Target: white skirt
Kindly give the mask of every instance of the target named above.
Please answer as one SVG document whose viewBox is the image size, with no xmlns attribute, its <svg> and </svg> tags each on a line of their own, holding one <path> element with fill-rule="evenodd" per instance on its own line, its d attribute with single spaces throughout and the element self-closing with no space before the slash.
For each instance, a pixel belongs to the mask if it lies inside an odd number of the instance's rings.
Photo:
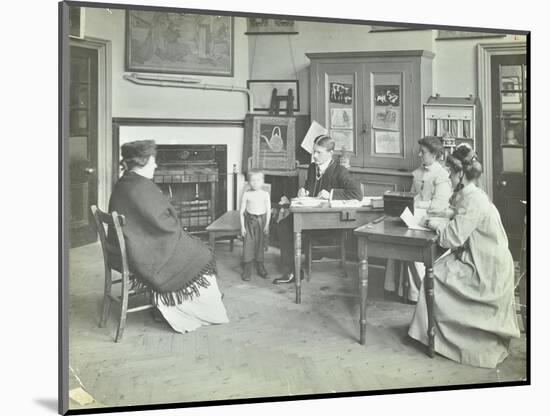
<svg viewBox="0 0 550 416">
<path fill-rule="evenodd" d="M 220 324 L 229 322 L 225 308 L 223 304 L 215 275 L 204 275 L 210 284 L 208 287 L 200 287 L 200 296 L 195 297 L 191 300 L 186 300 L 181 303 L 174 306 L 168 306 L 159 302 L 158 307 L 163 316 L 170 325 L 176 332 L 183 333 L 192 331 L 203 325 Z"/>
</svg>

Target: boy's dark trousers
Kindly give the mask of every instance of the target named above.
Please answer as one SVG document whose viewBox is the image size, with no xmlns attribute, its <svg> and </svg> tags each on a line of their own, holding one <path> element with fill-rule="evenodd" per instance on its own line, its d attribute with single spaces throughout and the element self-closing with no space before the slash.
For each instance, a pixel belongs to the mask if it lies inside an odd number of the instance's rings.
<svg viewBox="0 0 550 416">
<path fill-rule="evenodd" d="M 266 214 L 258 215 L 251 214 L 245 211 L 244 215 L 246 235 L 244 236 L 243 243 L 243 261 L 245 264 L 254 261 L 254 260 L 259 263 L 264 263 L 264 253 L 265 245 L 267 241 L 267 237 L 264 232 L 266 221 Z"/>
</svg>

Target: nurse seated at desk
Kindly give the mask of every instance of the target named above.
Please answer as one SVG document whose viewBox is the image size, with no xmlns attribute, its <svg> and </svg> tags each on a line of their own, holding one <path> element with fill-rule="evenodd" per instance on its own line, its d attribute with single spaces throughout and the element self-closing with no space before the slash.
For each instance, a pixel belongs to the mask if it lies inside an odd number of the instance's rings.
<svg viewBox="0 0 550 416">
<path fill-rule="evenodd" d="M 442 140 L 438 137 L 425 137 L 418 141 L 420 145 L 419 156 L 422 162 L 420 167 L 413 171 L 413 182 L 410 192 L 415 193 L 415 208 L 426 209 L 429 216 L 432 212 L 442 212 L 449 208 L 449 202 L 452 192 L 452 188 L 448 170 L 440 162 L 443 152 Z M 413 303 L 418 300 L 419 289 L 425 274 L 425 269 L 423 263 L 417 262 L 404 262 L 388 259 L 386 269 L 384 287 L 385 291 L 403 296 L 404 280 L 408 279 L 409 290 L 406 298 Z"/>
</svg>

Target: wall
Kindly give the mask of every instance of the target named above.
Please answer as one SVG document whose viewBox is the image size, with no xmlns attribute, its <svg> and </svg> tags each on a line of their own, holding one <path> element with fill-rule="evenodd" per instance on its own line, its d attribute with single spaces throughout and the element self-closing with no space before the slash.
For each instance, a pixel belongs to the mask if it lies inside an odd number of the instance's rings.
<svg viewBox="0 0 550 416">
<path fill-rule="evenodd" d="M 244 94 L 236 92 L 193 90 L 177 88 L 156 87 L 137 85 L 123 79 L 125 52 L 125 12 L 121 10 L 110 10 L 99 8 L 86 8 L 85 36 L 111 40 L 112 44 L 112 117 L 185 118 L 242 119 L 246 113 L 247 103 Z M 235 37 L 234 48 L 234 77 L 200 77 L 204 83 L 241 86 L 245 86 L 248 78 L 248 40 L 244 33 L 246 26 L 246 21 L 242 18 L 236 18 L 234 33 Z"/>
<path fill-rule="evenodd" d="M 235 92 L 197 90 L 136 85 L 121 78 L 125 71 L 125 12 L 121 10 L 109 10 L 101 8 L 86 8 L 85 36 L 110 40 L 112 44 L 112 117 L 156 118 L 229 119 L 243 119 L 247 111 L 246 94 Z M 234 163 L 240 171 L 244 130 L 241 128 L 169 127 L 139 130 L 124 126 L 121 130 L 120 144 L 133 139 L 155 138 L 160 143 L 178 143 L 187 144 L 199 137 L 201 144 L 228 144 L 228 170 L 230 174 Z M 242 18 L 234 18 L 234 77 L 200 77 L 204 83 L 244 87 L 248 78 L 248 38 L 244 33 L 246 29 L 246 20 Z M 232 181 L 228 182 L 228 206 L 232 207 Z M 243 175 L 239 175 L 239 193 L 244 181 Z"/>
<path fill-rule="evenodd" d="M 300 106 L 303 113 L 309 113 L 309 61 L 305 54 L 311 52 L 375 51 L 392 50 L 424 49 L 435 53 L 433 64 L 433 92 L 450 96 L 466 96 L 470 94 L 477 95 L 477 51 L 476 47 L 477 43 L 525 41 L 525 36 L 508 36 L 501 38 L 469 39 L 465 40 L 435 40 L 438 31 L 423 30 L 382 32 L 369 33 L 370 25 L 347 25 L 335 23 L 298 22 L 299 35 L 272 35 L 252 36 L 249 41 L 250 69 L 251 79 L 296 79 L 296 72 L 300 83 Z M 297 68 L 294 72 L 293 59 Z"/>
</svg>

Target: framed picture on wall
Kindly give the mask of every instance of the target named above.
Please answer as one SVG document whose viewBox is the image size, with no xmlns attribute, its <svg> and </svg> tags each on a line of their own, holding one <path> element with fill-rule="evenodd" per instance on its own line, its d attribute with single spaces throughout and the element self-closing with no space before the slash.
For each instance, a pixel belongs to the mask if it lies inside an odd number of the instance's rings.
<svg viewBox="0 0 550 416">
<path fill-rule="evenodd" d="M 273 19 L 260 17 L 258 18 L 247 18 L 247 32 L 244 34 L 251 35 L 259 35 L 298 34 L 296 21 L 288 19 Z"/>
<path fill-rule="evenodd" d="M 252 118 L 252 128 L 245 131 L 245 136 L 244 145 L 251 145 L 252 151 L 250 163 L 250 168 L 273 172 L 282 171 L 289 171 L 295 169 L 296 118 L 291 117 L 267 116 L 255 115 Z"/>
<path fill-rule="evenodd" d="M 479 38 L 495 38 L 507 36 L 504 34 L 497 33 L 479 32 L 455 31 L 451 30 L 439 30 L 436 40 L 466 39 Z"/>
<path fill-rule="evenodd" d="M 277 89 L 277 95 L 287 95 L 289 90 L 291 90 L 294 98 L 294 112 L 300 111 L 299 98 L 299 84 L 298 80 L 247 80 L 247 88 L 251 91 L 254 101 L 254 111 L 267 111 L 270 109 L 271 97 L 274 89 Z M 283 101 L 280 104 L 280 110 L 285 112 L 287 103 Z"/>
<path fill-rule="evenodd" d="M 234 58 L 234 25 L 233 18 L 229 16 L 203 15 L 196 14 L 152 11 L 134 10 L 126 10 L 126 71 L 162 73 L 191 74 L 215 76 L 233 76 Z"/>
</svg>

